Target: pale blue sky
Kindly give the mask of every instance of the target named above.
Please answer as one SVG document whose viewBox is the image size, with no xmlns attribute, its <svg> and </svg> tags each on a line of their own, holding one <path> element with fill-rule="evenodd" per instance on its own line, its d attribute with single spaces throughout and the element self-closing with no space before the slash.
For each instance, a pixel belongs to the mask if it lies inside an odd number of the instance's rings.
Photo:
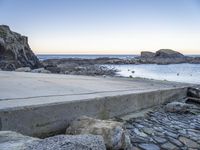
<svg viewBox="0 0 200 150">
<path fill-rule="evenodd" d="M 37 53 L 89 53 L 93 54 L 97 53 L 106 54 L 104 53 L 117 54 L 136 54 L 143 50 L 148 50 L 155 51 L 161 48 L 169 48 L 178 50 L 184 53 L 200 53 L 200 0 L 0 0 L 0 24 L 5 24 L 10 26 L 12 30 L 16 31 L 29 37 L 29 42 L 32 49 Z"/>
</svg>

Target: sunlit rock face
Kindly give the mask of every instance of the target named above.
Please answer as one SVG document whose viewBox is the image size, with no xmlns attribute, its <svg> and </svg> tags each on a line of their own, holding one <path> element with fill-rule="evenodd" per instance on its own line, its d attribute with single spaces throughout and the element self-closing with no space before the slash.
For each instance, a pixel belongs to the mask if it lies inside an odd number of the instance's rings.
<svg viewBox="0 0 200 150">
<path fill-rule="evenodd" d="M 0 25 L 0 68 L 3 70 L 15 70 L 16 68 L 23 67 L 37 68 L 41 65 L 38 59 L 30 48 L 28 42 L 28 38 L 24 36 L 23 36 L 18 33 L 11 31 L 9 27 L 5 25 Z"/>
</svg>

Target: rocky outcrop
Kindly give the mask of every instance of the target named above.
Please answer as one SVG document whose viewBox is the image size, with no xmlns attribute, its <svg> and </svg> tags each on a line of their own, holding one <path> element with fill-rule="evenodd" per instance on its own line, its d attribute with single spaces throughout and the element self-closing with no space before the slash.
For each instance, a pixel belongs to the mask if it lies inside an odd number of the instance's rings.
<svg viewBox="0 0 200 150">
<path fill-rule="evenodd" d="M 66 134 L 71 134 L 75 135 L 80 134 L 88 134 L 99 135 L 103 136 L 105 144 L 108 149 L 130 149 L 131 147 L 129 136 L 123 128 L 121 123 L 113 121 L 105 120 L 100 120 L 91 118 L 84 116 L 78 119 L 73 121 L 70 126 L 66 131 Z"/>
<path fill-rule="evenodd" d="M 44 68 L 47 70 L 48 70 L 53 73 L 67 74 L 74 75 L 88 75 L 92 76 L 103 75 L 114 76 L 117 70 L 103 66 L 102 65 L 107 63 L 111 63 L 113 60 L 116 64 L 117 61 L 113 59 L 101 58 L 103 59 L 85 59 L 71 58 L 67 59 L 67 58 L 65 59 L 51 59 L 43 61 Z"/>
<path fill-rule="evenodd" d="M 14 70 L 17 68 L 24 67 L 37 68 L 41 65 L 38 59 L 30 48 L 28 42 L 28 38 L 10 30 L 10 28 L 9 27 L 4 25 L 0 25 L 0 68 L 3 70 Z"/>
<path fill-rule="evenodd" d="M 185 56 L 182 54 L 176 51 L 168 49 L 160 49 L 162 50 L 158 50 L 156 53 L 148 52 L 142 52 L 140 57 L 139 58 L 139 63 L 146 64 L 169 64 L 186 63 L 190 63 L 193 59 L 193 58 Z M 198 62 L 197 60 L 196 62 Z M 200 64 L 200 61 L 199 62 Z"/>
<path fill-rule="evenodd" d="M 158 50 L 155 54 L 155 57 L 160 58 L 182 58 L 186 57 L 182 54 L 176 51 L 168 49 L 162 49 Z"/>
</svg>

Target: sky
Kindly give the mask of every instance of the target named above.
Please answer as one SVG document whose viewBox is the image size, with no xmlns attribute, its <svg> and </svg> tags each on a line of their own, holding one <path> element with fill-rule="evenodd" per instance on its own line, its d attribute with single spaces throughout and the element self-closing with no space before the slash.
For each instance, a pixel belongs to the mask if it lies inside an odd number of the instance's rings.
<svg viewBox="0 0 200 150">
<path fill-rule="evenodd" d="M 28 36 L 30 46 L 35 53 L 40 54 L 138 54 L 142 51 L 154 51 L 165 48 L 177 50 L 185 54 L 200 54 L 200 0 L 0 0 L 0 24 L 9 25 L 12 30 L 22 34 Z"/>
</svg>

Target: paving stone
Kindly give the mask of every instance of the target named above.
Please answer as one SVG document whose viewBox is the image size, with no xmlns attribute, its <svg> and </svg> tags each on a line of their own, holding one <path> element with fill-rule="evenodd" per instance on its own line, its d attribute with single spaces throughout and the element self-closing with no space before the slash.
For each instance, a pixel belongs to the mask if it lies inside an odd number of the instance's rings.
<svg viewBox="0 0 200 150">
<path fill-rule="evenodd" d="M 200 145 L 190 139 L 189 139 L 185 137 L 180 137 L 179 140 L 183 143 L 190 148 L 200 148 Z"/>
<path fill-rule="evenodd" d="M 183 146 L 183 144 L 178 140 L 173 138 L 169 138 L 169 141 L 174 144 L 178 146 L 179 147 Z"/>
<path fill-rule="evenodd" d="M 139 147 L 133 146 L 131 150 L 141 150 Z"/>
<path fill-rule="evenodd" d="M 168 150 L 177 150 L 178 148 L 178 147 L 171 143 L 167 142 L 168 143 L 163 144 L 161 147 Z"/>
<path fill-rule="evenodd" d="M 156 142 L 161 143 L 163 143 L 167 141 L 165 138 L 159 137 L 155 137 L 153 138 Z"/>
<path fill-rule="evenodd" d="M 165 132 L 166 135 L 176 138 L 178 138 L 179 134 L 177 134 L 170 132 L 166 131 L 168 132 Z"/>
<path fill-rule="evenodd" d="M 136 134 L 142 137 L 147 137 L 147 134 L 144 133 L 140 131 L 136 128 L 135 127 L 134 131 Z"/>
<path fill-rule="evenodd" d="M 139 147 L 145 150 L 160 150 L 160 149 L 157 145 L 153 144 L 140 144 Z"/>
<path fill-rule="evenodd" d="M 185 114 L 169 113 L 164 111 L 162 107 L 154 111 L 143 117 L 137 118 L 137 123 L 133 120 L 129 122 L 134 128 L 134 129 L 129 130 L 131 135 L 131 140 L 134 145 L 144 150 L 151 150 L 151 149 L 155 150 L 159 148 L 160 149 L 164 149 L 169 150 L 174 149 L 189 150 L 198 149 L 200 150 L 200 115 L 189 114 Z"/>
<path fill-rule="evenodd" d="M 144 133 L 145 132 L 147 134 L 153 135 L 154 134 L 154 130 L 150 128 L 144 128 L 142 129 Z"/>
</svg>

